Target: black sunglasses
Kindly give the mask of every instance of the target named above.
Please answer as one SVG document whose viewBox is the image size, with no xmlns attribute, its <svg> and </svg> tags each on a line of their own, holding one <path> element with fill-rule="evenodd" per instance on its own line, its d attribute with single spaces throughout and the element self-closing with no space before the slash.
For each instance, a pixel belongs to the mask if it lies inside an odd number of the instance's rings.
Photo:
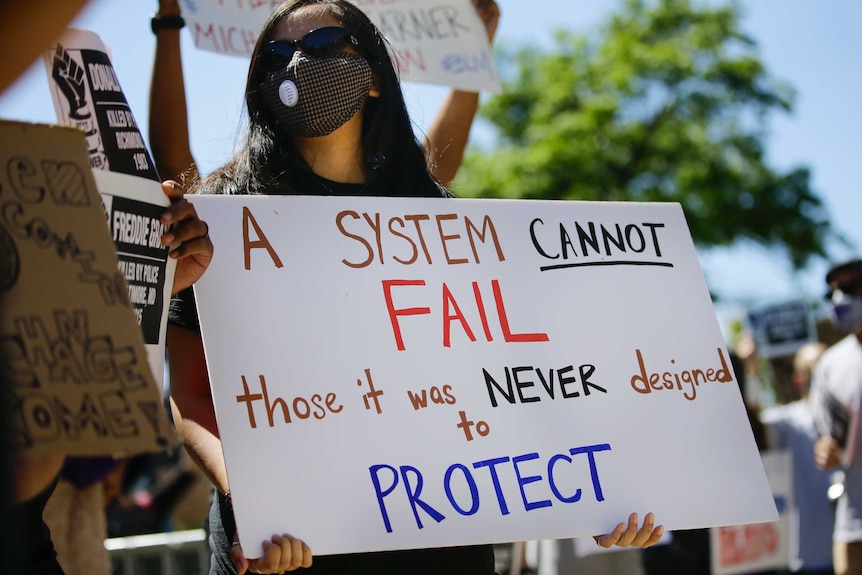
<svg viewBox="0 0 862 575">
<path fill-rule="evenodd" d="M 262 66 L 268 70 L 275 70 L 286 66 L 290 61 L 298 48 L 304 53 L 316 57 L 330 57 L 341 52 L 349 45 L 358 46 L 358 41 L 346 28 L 338 26 L 328 26 L 311 30 L 298 40 L 278 40 L 270 42 L 263 47 L 260 56 Z"/>
<path fill-rule="evenodd" d="M 862 278 L 841 283 L 836 286 L 835 289 L 830 289 L 823 297 L 828 301 L 832 301 L 834 295 L 837 290 L 845 294 L 851 295 L 855 295 L 859 293 L 860 289 L 862 289 Z"/>
</svg>

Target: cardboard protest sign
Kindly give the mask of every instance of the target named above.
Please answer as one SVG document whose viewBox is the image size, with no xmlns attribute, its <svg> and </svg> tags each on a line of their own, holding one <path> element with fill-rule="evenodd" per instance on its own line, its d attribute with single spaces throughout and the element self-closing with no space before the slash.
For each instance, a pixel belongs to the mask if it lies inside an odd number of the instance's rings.
<svg viewBox="0 0 862 575">
<path fill-rule="evenodd" d="M 745 573 L 754 573 L 774 569 L 786 569 L 790 564 L 792 546 L 791 537 L 791 518 L 795 504 L 793 494 L 792 454 L 788 451 L 772 451 L 763 454 L 763 464 L 775 500 L 779 515 L 778 521 L 769 523 L 722 527 L 710 530 L 712 573 L 716 575 L 733 575 Z"/>
<path fill-rule="evenodd" d="M 793 355 L 803 344 L 817 340 L 816 327 L 813 311 L 810 305 L 803 301 L 791 301 L 782 303 L 768 305 L 748 310 L 747 318 L 758 346 L 758 353 L 763 357 L 768 358 Z"/>
<path fill-rule="evenodd" d="M 500 86 L 485 28 L 470 0 L 354 0 L 355 4 L 373 21 L 394 51 L 393 59 L 402 79 L 407 81 L 444 85 L 466 90 L 498 92 Z M 259 32 L 273 7 L 282 2 L 274 0 L 252 0 L 245 2 L 226 2 L 215 0 L 181 0 L 182 12 L 197 48 L 227 54 L 248 57 L 252 54 Z"/>
<path fill-rule="evenodd" d="M 668 529 L 774 521 L 776 511 L 680 205 L 529 201 L 311 197 L 197 197 L 193 200 L 216 246 L 213 262 L 196 286 L 206 357 L 242 546 L 249 557 L 261 552 L 260 542 L 284 531 L 304 539 L 317 555 L 590 535 L 608 531 L 631 512 L 653 512 Z"/>
<path fill-rule="evenodd" d="M 55 46 L 48 50 L 44 57 L 49 84 L 59 124 L 79 128 L 85 132 L 92 168 L 138 176 L 153 180 L 159 179 L 144 141 L 121 87 L 106 48 L 95 33 L 83 30 L 69 29 L 60 37 Z"/>
<path fill-rule="evenodd" d="M 0 284 L 0 334 L 3 376 L 12 393 L 11 413 L 7 412 L 16 445 L 28 456 L 58 453 L 73 455 L 128 454 L 143 451 L 159 451 L 171 445 L 173 438 L 129 299 L 129 288 L 119 270 L 117 257 L 105 224 L 105 212 L 91 174 L 83 133 L 73 129 L 6 122 L 0 122 L 0 161 L 7 168 L 0 173 L 0 245 L 3 263 Z"/>
</svg>

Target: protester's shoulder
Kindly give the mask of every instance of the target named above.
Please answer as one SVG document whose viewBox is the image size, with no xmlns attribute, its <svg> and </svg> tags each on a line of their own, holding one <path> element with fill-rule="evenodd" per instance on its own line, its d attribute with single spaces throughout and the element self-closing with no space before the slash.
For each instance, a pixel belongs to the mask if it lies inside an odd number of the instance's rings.
<svg viewBox="0 0 862 575">
<path fill-rule="evenodd" d="M 426 179 L 428 180 L 415 182 L 406 192 L 395 190 L 387 189 L 385 184 L 378 184 L 369 187 L 370 195 L 375 195 L 391 197 L 439 198 L 453 198 L 454 196 L 450 190 L 441 184 L 431 179 Z"/>
<path fill-rule="evenodd" d="M 855 334 L 849 334 L 828 348 L 821 357 L 821 361 L 825 358 L 829 358 L 842 357 L 848 355 L 857 355 L 862 353 L 862 345 Z"/>
<path fill-rule="evenodd" d="M 431 180 L 421 189 L 420 197 L 442 198 L 453 198 L 454 196 L 448 188 L 435 181 Z"/>
<path fill-rule="evenodd" d="M 862 360 L 862 347 L 855 335 L 851 334 L 840 340 L 829 347 L 822 354 L 815 367 L 815 374 L 827 372 L 835 366 L 839 366 L 848 361 L 858 360 Z"/>
<path fill-rule="evenodd" d="M 195 180 L 189 189 L 189 195 L 248 195 L 252 192 L 248 189 L 250 183 L 239 175 L 241 171 L 236 166 L 234 161 L 219 168 L 207 175 Z"/>
</svg>

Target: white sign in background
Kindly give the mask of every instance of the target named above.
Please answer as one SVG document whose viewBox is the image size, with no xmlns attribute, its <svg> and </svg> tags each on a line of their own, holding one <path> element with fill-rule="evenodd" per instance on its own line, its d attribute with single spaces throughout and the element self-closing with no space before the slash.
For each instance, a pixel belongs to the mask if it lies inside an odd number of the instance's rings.
<svg viewBox="0 0 862 575">
<path fill-rule="evenodd" d="M 395 61 L 403 80 L 417 82 L 444 85 L 466 90 L 500 92 L 500 86 L 487 37 L 487 32 L 470 0 L 355 0 L 354 3 L 362 9 L 376 25 L 396 53 Z"/>
<path fill-rule="evenodd" d="M 716 575 L 731 575 L 761 572 L 770 569 L 786 569 L 790 564 L 792 545 L 791 517 L 795 506 L 793 491 L 792 453 L 788 451 L 772 451 L 763 453 L 763 464 L 779 513 L 778 521 L 770 523 L 722 527 L 710 530 L 712 573 Z"/>
<path fill-rule="evenodd" d="M 195 45 L 199 49 L 247 58 L 251 55 L 259 33 L 273 7 L 281 3 L 276 0 L 252 0 L 248 2 L 225 2 L 221 0 L 180 0 L 181 11 Z"/>
<path fill-rule="evenodd" d="M 394 60 L 402 79 L 406 81 L 444 85 L 467 90 L 499 92 L 500 86 L 487 37 L 487 33 L 470 0 L 354 0 L 355 4 L 374 22 L 395 52 Z M 258 35 L 272 8 L 281 2 L 270 0 L 254 0 L 247 2 L 224 2 L 220 0 L 181 0 L 181 8 L 197 48 L 238 56 L 249 57 L 252 53 Z"/>
<path fill-rule="evenodd" d="M 771 521 L 777 514 L 682 211 L 676 204 L 314 197 L 198 197 L 192 199 L 215 244 L 215 258 L 196 288 L 208 366 L 239 531 L 247 554 L 260 553 L 260 542 L 284 531 L 304 539 L 318 555 L 364 551 L 583 536 L 606 532 L 633 512 L 653 511 L 668 530 Z"/>
</svg>

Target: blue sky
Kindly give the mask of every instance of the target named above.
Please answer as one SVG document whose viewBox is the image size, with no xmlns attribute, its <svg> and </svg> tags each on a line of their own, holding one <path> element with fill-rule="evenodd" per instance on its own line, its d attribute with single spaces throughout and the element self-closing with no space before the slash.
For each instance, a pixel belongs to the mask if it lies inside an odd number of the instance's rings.
<svg viewBox="0 0 862 575">
<path fill-rule="evenodd" d="M 797 99 L 794 114 L 773 116 L 768 150 L 770 163 L 781 170 L 802 164 L 812 168 L 813 186 L 826 203 L 836 228 L 856 245 L 851 248 L 835 247 L 833 255 L 836 259 L 862 255 L 862 232 L 858 168 L 862 161 L 862 74 L 860 70 L 862 3 L 857 0 L 749 0 L 741 3 L 744 12 L 743 29 L 755 39 L 770 73 L 797 88 Z M 247 64 L 243 59 L 195 50 L 188 31 L 181 32 L 193 154 L 204 171 L 213 169 L 227 159 L 241 125 L 242 99 Z M 826 262 L 816 262 L 801 273 L 793 273 L 781 251 L 746 246 L 699 253 L 709 287 L 725 300 L 725 312 L 746 303 L 769 303 L 802 297 L 815 298 L 822 292 Z M 157 9 L 156 0 L 92 0 L 73 25 L 96 32 L 113 51 L 114 66 L 135 117 L 146 135 L 150 76 L 155 42 L 149 27 L 149 14 Z M 609 0 L 498 0 L 503 11 L 497 42 L 509 44 L 548 43 L 553 30 L 560 28 L 585 31 L 595 28 L 619 2 Z M 0 100 L 0 118 L 55 123 L 44 67 L 37 62 Z M 415 122 L 421 130 L 433 119 L 445 92 L 443 88 L 407 83 L 404 90 Z M 484 141 L 489 132 L 479 125 L 473 136 Z"/>
</svg>

